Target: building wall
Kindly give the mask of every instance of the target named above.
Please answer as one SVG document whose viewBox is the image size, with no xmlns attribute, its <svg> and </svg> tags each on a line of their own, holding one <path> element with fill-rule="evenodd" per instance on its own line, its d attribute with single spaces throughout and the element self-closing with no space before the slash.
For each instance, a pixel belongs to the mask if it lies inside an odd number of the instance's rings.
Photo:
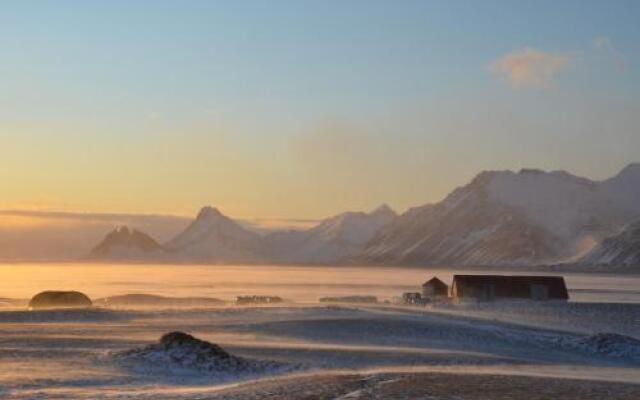
<svg viewBox="0 0 640 400">
<path fill-rule="evenodd" d="M 457 299 L 468 298 L 484 301 L 502 298 L 544 300 L 551 299 L 568 299 L 568 294 L 565 286 L 563 280 L 544 277 L 504 277 L 500 276 L 493 280 L 489 279 L 480 279 L 476 281 L 460 280 L 454 280 L 452 288 L 452 296 Z"/>
</svg>

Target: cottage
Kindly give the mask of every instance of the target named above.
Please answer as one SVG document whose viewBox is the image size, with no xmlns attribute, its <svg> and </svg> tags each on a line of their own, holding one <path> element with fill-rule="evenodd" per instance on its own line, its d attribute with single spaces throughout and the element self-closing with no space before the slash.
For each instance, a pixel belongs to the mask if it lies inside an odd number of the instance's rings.
<svg viewBox="0 0 640 400">
<path fill-rule="evenodd" d="M 448 285 L 438 278 L 434 277 L 422 284 L 422 298 L 429 298 L 448 297 L 449 293 L 449 289 Z"/>
<path fill-rule="evenodd" d="M 490 275 L 454 275 L 451 292 L 453 298 L 459 300 L 469 299 L 481 301 L 491 301 L 497 299 L 520 299 L 543 300 L 568 300 L 569 297 L 564 278 L 559 276 L 512 276 Z"/>
</svg>

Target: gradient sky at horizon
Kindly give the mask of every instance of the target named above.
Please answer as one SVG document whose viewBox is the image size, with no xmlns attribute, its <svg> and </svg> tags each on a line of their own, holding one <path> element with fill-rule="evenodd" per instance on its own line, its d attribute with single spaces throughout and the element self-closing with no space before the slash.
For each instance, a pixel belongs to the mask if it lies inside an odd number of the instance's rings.
<svg viewBox="0 0 640 400">
<path fill-rule="evenodd" d="M 596 179 L 608 178 L 630 162 L 640 161 L 640 2 L 634 1 L 403 1 L 275 1 L 4 1 L 0 6 L 0 152 L 2 159 L 0 209 L 34 209 L 193 215 L 201 205 L 213 204 L 234 217 L 320 218 L 347 210 L 367 210 L 385 202 L 398 210 L 438 200 L 482 170 L 531 168 L 562 169 Z"/>
</svg>

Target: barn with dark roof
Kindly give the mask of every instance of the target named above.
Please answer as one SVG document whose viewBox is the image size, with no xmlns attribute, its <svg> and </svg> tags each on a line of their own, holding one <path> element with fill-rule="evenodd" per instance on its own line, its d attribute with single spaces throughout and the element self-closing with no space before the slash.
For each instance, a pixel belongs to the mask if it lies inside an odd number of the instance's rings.
<svg viewBox="0 0 640 400">
<path fill-rule="evenodd" d="M 467 299 L 481 301 L 490 301 L 498 299 L 519 299 L 542 300 L 569 300 L 568 291 L 563 277 L 559 276 L 517 276 L 495 275 L 454 275 L 451 291 L 451 294 L 454 299 L 463 300 Z"/>
</svg>

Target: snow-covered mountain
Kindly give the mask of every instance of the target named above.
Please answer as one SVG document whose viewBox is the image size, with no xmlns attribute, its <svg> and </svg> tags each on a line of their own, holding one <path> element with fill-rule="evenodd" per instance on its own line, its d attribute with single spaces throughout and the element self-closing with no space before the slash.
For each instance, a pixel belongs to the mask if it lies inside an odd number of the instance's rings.
<svg viewBox="0 0 640 400">
<path fill-rule="evenodd" d="M 398 216 L 390 207 L 385 204 L 368 213 L 362 212 L 346 212 L 324 220 L 316 226 L 308 230 L 302 231 L 294 231 L 276 232 L 266 236 L 265 241 L 268 247 L 272 249 L 275 261 L 285 262 L 320 263 L 335 262 L 360 252 L 364 246 L 379 230 L 393 221 Z"/>
<path fill-rule="evenodd" d="M 624 267 L 640 267 L 640 220 L 623 228 L 621 232 L 605 239 L 587 254 L 578 261 L 578 264 L 589 265 Z"/>
<path fill-rule="evenodd" d="M 530 169 L 518 171 L 489 171 L 480 173 L 468 184 L 455 190 L 441 202 L 413 208 L 399 216 L 385 204 L 371 212 L 348 212 L 326 219 L 311 229 L 273 232 L 264 236 L 248 229 L 211 207 L 202 208 L 195 220 L 177 236 L 162 247 L 142 232 L 120 228 L 111 233 L 92 253 L 93 258 L 140 259 L 211 263 L 242 262 L 331 263 L 349 261 L 358 263 L 439 265 L 448 266 L 471 265 L 494 266 L 570 262 L 585 260 L 616 263 L 632 259 L 627 250 L 620 250 L 630 241 L 628 232 L 602 241 L 618 232 L 631 221 L 640 219 L 640 164 L 631 164 L 614 177 L 603 181 L 595 181 L 575 176 L 563 171 L 548 172 Z M 614 257 L 612 247 L 621 254 Z"/>
<path fill-rule="evenodd" d="M 89 257 L 98 260 L 144 260 L 162 257 L 165 253 L 164 248 L 159 244 L 155 240 L 145 233 L 135 229 L 131 230 L 125 226 L 116 228 L 107 234 L 105 238 L 91 251 Z"/>
<path fill-rule="evenodd" d="M 454 191 L 440 203 L 410 209 L 373 237 L 356 260 L 360 262 L 445 265 L 524 265 L 559 261 L 575 257 L 585 250 L 585 243 L 596 243 L 632 219 L 640 216 L 640 204 L 637 200 L 640 183 L 640 167 L 632 165 L 613 178 L 600 182 L 578 177 L 563 171 L 546 172 L 538 170 L 524 169 L 517 173 L 509 171 L 482 172 L 469 184 Z"/>
<path fill-rule="evenodd" d="M 202 208 L 193 222 L 164 246 L 171 252 L 173 257 L 182 261 L 197 262 L 259 262 L 268 260 L 270 255 L 269 250 L 266 246 L 261 236 L 254 232 L 247 230 L 215 208 L 207 206 Z"/>
<path fill-rule="evenodd" d="M 154 242 L 155 246 L 147 245 L 146 240 L 138 246 L 142 249 L 134 251 L 139 236 L 149 237 L 138 231 L 129 232 L 127 228 L 121 228 L 109 234 L 105 240 L 92 253 L 93 259 L 142 259 L 146 257 L 153 261 L 200 262 L 208 263 L 237 262 L 257 263 L 278 262 L 321 263 L 337 262 L 362 250 L 365 243 L 370 240 L 377 231 L 391 222 L 398 215 L 386 205 L 382 205 L 370 213 L 360 212 L 347 212 L 327 219 L 310 229 L 273 232 L 264 236 L 245 228 L 213 207 L 205 207 L 201 209 L 194 221 L 175 237 L 162 246 Z"/>
</svg>

